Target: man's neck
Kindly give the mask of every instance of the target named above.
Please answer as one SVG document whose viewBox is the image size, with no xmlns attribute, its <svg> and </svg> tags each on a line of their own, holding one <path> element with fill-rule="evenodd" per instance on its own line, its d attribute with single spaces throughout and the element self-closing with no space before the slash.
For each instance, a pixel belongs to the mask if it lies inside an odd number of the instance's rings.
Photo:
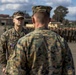
<svg viewBox="0 0 76 75">
<path fill-rule="evenodd" d="M 48 28 L 48 25 L 44 24 L 37 24 L 36 26 L 35 24 L 35 29 L 38 28 L 45 27 L 43 28 Z"/>
<path fill-rule="evenodd" d="M 22 28 L 20 25 L 20 27 L 18 26 L 14 26 L 14 27 L 17 32 L 21 32 Z"/>
</svg>

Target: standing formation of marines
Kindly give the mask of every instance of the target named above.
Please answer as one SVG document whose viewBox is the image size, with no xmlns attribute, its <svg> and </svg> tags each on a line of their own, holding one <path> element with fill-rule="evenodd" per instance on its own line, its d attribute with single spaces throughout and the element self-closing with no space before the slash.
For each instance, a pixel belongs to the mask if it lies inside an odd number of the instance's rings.
<svg viewBox="0 0 76 75">
<path fill-rule="evenodd" d="M 50 29 L 57 33 L 61 36 L 68 42 L 76 42 L 76 28 L 67 28 L 63 27 L 65 28 L 52 28 Z"/>
<path fill-rule="evenodd" d="M 24 15 L 16 13 L 13 16 L 13 21 L 15 24 L 14 28 L 7 31 L 1 35 L 0 44 L 0 63 L 3 64 L 3 70 L 4 74 L 9 75 L 75 75 L 75 72 L 74 63 L 71 51 L 66 41 L 65 41 L 65 37 L 62 35 L 58 35 L 56 31 L 54 33 L 53 31 L 48 29 L 48 24 L 50 20 L 50 10 L 53 9 L 49 6 L 45 6 L 39 5 L 41 6 L 35 6 L 31 9 L 33 10 L 32 21 L 35 28 L 35 30 L 27 34 L 27 28 L 25 31 L 22 26 L 24 22 Z M 7 55 L 7 60 L 6 58 Z M 62 34 L 64 34 L 63 32 Z M 64 38 L 62 38 L 63 36 Z"/>
</svg>

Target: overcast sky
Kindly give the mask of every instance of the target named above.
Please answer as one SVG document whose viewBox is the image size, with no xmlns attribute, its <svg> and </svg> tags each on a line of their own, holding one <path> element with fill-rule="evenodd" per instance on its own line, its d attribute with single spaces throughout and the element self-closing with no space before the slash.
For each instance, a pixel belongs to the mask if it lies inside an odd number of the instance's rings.
<svg viewBox="0 0 76 75">
<path fill-rule="evenodd" d="M 16 11 L 20 10 L 24 11 L 27 10 L 25 11 L 31 15 L 32 15 L 32 9 L 31 11 L 32 7 L 32 6 L 37 5 L 48 5 L 52 7 L 53 8 L 51 12 L 51 17 L 53 15 L 53 11 L 56 7 L 60 5 L 64 6 L 68 8 L 69 13 L 68 13 L 66 18 L 70 20 L 76 20 L 76 0 L 0 0 L 0 14 L 9 14 L 10 16 Z"/>
</svg>

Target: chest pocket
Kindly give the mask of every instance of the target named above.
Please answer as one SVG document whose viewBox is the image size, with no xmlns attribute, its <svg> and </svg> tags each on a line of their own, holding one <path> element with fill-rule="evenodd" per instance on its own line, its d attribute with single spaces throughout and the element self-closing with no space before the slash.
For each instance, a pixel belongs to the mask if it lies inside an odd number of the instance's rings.
<svg viewBox="0 0 76 75">
<path fill-rule="evenodd" d="M 16 45 L 19 38 L 18 36 L 11 36 L 13 37 L 9 37 L 7 45 L 8 47 L 8 53 L 11 54 L 15 48 Z"/>
</svg>

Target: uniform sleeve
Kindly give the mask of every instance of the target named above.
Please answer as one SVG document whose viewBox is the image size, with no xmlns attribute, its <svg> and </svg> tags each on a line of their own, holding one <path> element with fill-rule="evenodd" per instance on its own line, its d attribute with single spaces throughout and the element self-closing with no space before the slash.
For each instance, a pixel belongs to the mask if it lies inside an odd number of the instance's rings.
<svg viewBox="0 0 76 75">
<path fill-rule="evenodd" d="M 66 40 L 64 43 L 65 47 L 63 53 L 63 62 L 62 75 L 75 75 L 75 71 L 73 58 L 71 51 L 67 43 L 66 44 Z"/>
<path fill-rule="evenodd" d="M 5 67 L 7 62 L 6 57 L 6 37 L 3 33 L 3 35 L 1 35 L 0 40 L 0 64 L 4 67 Z"/>
<path fill-rule="evenodd" d="M 19 40 L 17 44 L 17 45 L 13 54 L 10 58 L 7 63 L 6 70 L 6 74 L 8 75 L 12 75 L 10 74 L 15 75 L 26 75 L 26 66 L 25 68 L 26 59 L 25 50 L 23 46 L 20 42 Z"/>
</svg>

